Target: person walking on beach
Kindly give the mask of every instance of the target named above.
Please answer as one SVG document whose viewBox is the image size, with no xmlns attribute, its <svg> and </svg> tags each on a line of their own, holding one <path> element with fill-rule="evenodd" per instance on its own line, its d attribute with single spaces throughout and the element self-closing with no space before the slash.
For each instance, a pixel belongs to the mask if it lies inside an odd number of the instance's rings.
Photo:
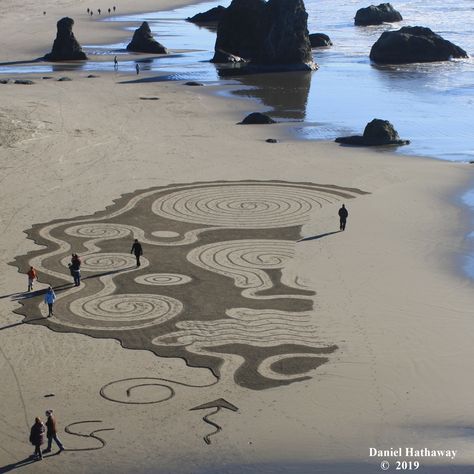
<svg viewBox="0 0 474 474">
<path fill-rule="evenodd" d="M 48 314 L 47 318 L 54 315 L 53 310 L 53 306 L 56 299 L 56 296 L 54 291 L 52 287 L 50 286 L 49 286 L 44 299 L 45 302 L 48 306 Z"/>
<path fill-rule="evenodd" d="M 73 255 L 72 253 L 71 263 L 69 264 L 69 268 L 72 276 L 74 280 L 74 285 L 76 286 L 80 286 L 81 275 L 80 271 L 81 261 L 78 255 L 74 253 Z"/>
<path fill-rule="evenodd" d="M 53 439 L 58 447 L 60 452 L 64 451 L 64 447 L 57 435 L 57 425 L 55 417 L 53 415 L 53 410 L 51 409 L 46 411 L 46 418 L 47 416 L 46 427 L 47 430 L 46 435 L 48 442 L 47 449 L 43 451 L 43 454 L 51 452 L 52 444 Z"/>
<path fill-rule="evenodd" d="M 42 460 L 43 458 L 41 450 L 41 445 L 44 444 L 45 439 L 44 437 L 45 431 L 45 427 L 40 418 L 36 417 L 34 425 L 31 428 L 29 440 L 31 444 L 36 448 L 32 456 L 38 460 Z"/>
<path fill-rule="evenodd" d="M 27 271 L 28 281 L 28 292 L 32 291 L 33 289 L 33 283 L 36 278 L 37 281 L 38 277 L 37 272 L 35 268 L 32 266 L 30 266 L 30 268 L 28 272 Z"/>
<path fill-rule="evenodd" d="M 141 245 L 138 240 L 139 239 L 135 239 L 130 252 L 134 254 L 136 258 L 136 263 L 137 267 L 140 267 L 141 263 L 140 262 L 140 256 L 143 255 L 143 250 Z"/>
<path fill-rule="evenodd" d="M 118 68 L 118 63 L 117 56 L 114 56 L 114 69 L 117 70 Z"/>
<path fill-rule="evenodd" d="M 340 230 L 343 231 L 345 230 L 347 217 L 348 217 L 348 212 L 343 203 L 342 206 L 339 210 L 338 213 L 340 220 Z"/>
<path fill-rule="evenodd" d="M 139 75 L 140 69 L 140 67 L 138 63 L 137 62 L 135 67 L 136 71 L 136 74 Z"/>
</svg>

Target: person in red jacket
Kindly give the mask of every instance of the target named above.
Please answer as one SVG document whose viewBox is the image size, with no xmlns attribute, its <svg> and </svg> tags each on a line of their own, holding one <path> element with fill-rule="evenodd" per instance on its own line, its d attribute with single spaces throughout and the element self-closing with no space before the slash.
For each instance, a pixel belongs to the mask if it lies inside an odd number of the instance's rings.
<svg viewBox="0 0 474 474">
<path fill-rule="evenodd" d="M 38 277 L 37 272 L 35 268 L 32 266 L 30 266 L 30 268 L 28 272 L 27 271 L 28 281 L 28 292 L 32 291 L 33 289 L 33 283 L 36 278 L 37 281 Z"/>
</svg>

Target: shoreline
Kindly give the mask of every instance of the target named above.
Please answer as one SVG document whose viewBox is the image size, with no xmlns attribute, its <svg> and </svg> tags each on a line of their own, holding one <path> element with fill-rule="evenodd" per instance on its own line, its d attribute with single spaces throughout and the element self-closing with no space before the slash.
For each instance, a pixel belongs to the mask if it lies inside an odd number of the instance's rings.
<svg viewBox="0 0 474 474">
<path fill-rule="evenodd" d="M 469 436 L 461 428 L 474 424 L 472 390 L 463 362 L 474 357 L 470 336 L 472 329 L 472 283 L 452 274 L 446 263 L 466 239 L 456 230 L 466 222 L 461 206 L 455 205 L 455 192 L 473 181 L 472 169 L 463 164 L 342 147 L 332 142 L 313 142 L 285 139 L 286 124 L 256 127 L 234 125 L 249 110 L 248 99 L 235 101 L 214 95 L 211 87 L 197 88 L 166 82 L 118 83 L 117 77 L 134 79 L 134 74 L 101 73 L 99 78 L 86 79 L 83 72 L 71 72 L 72 82 L 41 81 L 31 86 L 4 85 L 0 118 L 11 127 L 9 146 L 0 146 L 0 166 L 6 171 L 0 194 L 3 203 L 0 218 L 3 245 L 0 262 L 2 282 L 0 348 L 0 374 L 4 383 L 0 389 L 8 433 L 0 432 L 0 466 L 13 466 L 29 456 L 28 423 L 52 407 L 59 418 L 61 438 L 67 449 L 99 448 L 98 441 L 64 432 L 65 426 L 97 419 L 101 422 L 74 426 L 83 435 L 102 428 L 115 429 L 98 434 L 107 442 L 103 448 L 82 452 L 70 451 L 21 468 L 26 473 L 132 472 L 137 473 L 232 472 L 233 466 L 248 466 L 248 473 L 258 473 L 263 463 L 272 461 L 268 473 L 290 466 L 302 467 L 329 466 L 339 473 L 364 473 L 381 469 L 369 457 L 369 447 L 409 446 L 445 449 L 446 438 L 459 453 L 455 465 L 423 458 L 424 469 L 467 473 L 474 460 Z M 129 192 L 177 183 L 218 182 L 228 180 L 307 182 L 356 188 L 372 193 L 349 200 L 350 216 L 346 232 L 298 243 L 294 260 L 285 270 L 288 276 L 296 275 L 315 292 L 313 313 L 322 344 L 333 343 L 340 347 L 327 363 L 309 373 L 310 379 L 279 388 L 257 391 L 242 388 L 233 381 L 238 359 L 227 355 L 218 385 L 197 389 L 174 385 L 175 398 L 160 404 L 119 405 L 98 396 L 103 384 L 132 377 L 162 377 L 201 386 L 209 379 L 208 369 L 189 368 L 181 358 L 160 358 L 144 350 L 124 350 L 116 340 L 98 339 L 75 333 L 57 333 L 36 324 L 22 324 L 15 296 L 25 285 L 25 275 L 8 264 L 13 258 L 40 248 L 23 233 L 35 224 L 94 214 Z M 338 200 L 316 208 L 300 231 L 303 237 L 318 236 L 336 229 Z M 189 409 L 222 397 L 239 408 L 238 412 L 222 411 L 211 418 L 223 428 L 209 446 L 201 439 L 212 429 L 202 420 L 206 412 Z M 155 394 L 146 392 L 132 392 L 140 401 Z M 264 143 L 271 136 L 282 137 L 279 144 Z M 140 100 L 141 96 L 159 98 L 154 101 Z M 42 289 L 48 276 L 41 275 Z"/>
</svg>

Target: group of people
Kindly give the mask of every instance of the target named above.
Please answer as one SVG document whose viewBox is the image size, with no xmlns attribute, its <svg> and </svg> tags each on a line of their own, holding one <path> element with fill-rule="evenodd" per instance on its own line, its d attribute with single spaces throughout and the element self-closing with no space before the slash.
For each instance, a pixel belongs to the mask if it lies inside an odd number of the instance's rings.
<svg viewBox="0 0 474 474">
<path fill-rule="evenodd" d="M 80 286 L 81 282 L 81 272 L 80 270 L 82 262 L 77 253 L 73 253 L 68 267 L 74 282 L 74 286 Z M 49 285 L 44 297 L 44 301 L 48 306 L 48 317 L 54 316 L 53 307 L 56 300 L 56 295 L 53 288 Z M 130 253 L 135 255 L 137 268 L 141 266 L 140 258 L 143 254 L 143 249 L 141 243 L 136 239 L 135 239 Z M 38 271 L 31 265 L 29 271 L 27 272 L 28 282 L 28 292 L 33 291 L 33 285 L 35 280 L 38 280 Z"/>
<path fill-rule="evenodd" d="M 113 10 L 114 14 L 116 10 L 116 6 L 113 6 L 111 10 L 111 8 L 108 8 L 108 13 L 111 14 Z M 92 16 L 93 14 L 93 10 L 89 8 L 87 8 L 87 13 Z M 102 12 L 102 11 L 99 7 L 97 10 L 97 11 L 100 16 Z"/>
<path fill-rule="evenodd" d="M 36 448 L 32 456 L 39 460 L 43 460 L 43 454 L 51 452 L 53 439 L 54 440 L 59 449 L 59 453 L 65 450 L 64 446 L 59 439 L 57 435 L 57 424 L 52 409 L 46 411 L 46 421 L 45 425 L 39 417 L 35 417 L 35 422 L 31 428 L 30 433 L 29 442 Z M 42 451 L 41 448 L 45 441 L 45 434 L 47 441 L 47 448 Z"/>
</svg>

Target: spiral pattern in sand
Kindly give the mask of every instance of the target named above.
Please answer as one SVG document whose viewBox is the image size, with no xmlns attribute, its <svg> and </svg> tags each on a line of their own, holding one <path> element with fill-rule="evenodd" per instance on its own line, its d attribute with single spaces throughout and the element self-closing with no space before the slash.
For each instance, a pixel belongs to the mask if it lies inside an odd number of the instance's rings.
<svg viewBox="0 0 474 474">
<path fill-rule="evenodd" d="M 153 274 L 149 274 L 143 275 L 136 277 L 134 281 L 139 284 L 155 286 L 165 286 L 180 285 L 188 283 L 192 281 L 192 278 L 186 275 L 171 273 L 157 273 Z"/>
<path fill-rule="evenodd" d="M 65 233 L 71 236 L 90 239 L 97 239 L 104 240 L 117 239 L 127 237 L 132 233 L 132 229 L 126 225 L 106 223 L 89 223 L 78 225 L 65 229 Z"/>
<path fill-rule="evenodd" d="M 330 190 L 317 190 L 300 186 L 291 186 L 275 184 L 228 184 L 215 186 L 206 186 L 178 191 L 159 197 L 152 205 L 152 212 L 168 219 L 199 224 L 232 228 L 265 228 L 288 227 L 303 224 L 314 209 L 319 208 L 326 202 L 332 202 L 336 200 Z"/>
</svg>

